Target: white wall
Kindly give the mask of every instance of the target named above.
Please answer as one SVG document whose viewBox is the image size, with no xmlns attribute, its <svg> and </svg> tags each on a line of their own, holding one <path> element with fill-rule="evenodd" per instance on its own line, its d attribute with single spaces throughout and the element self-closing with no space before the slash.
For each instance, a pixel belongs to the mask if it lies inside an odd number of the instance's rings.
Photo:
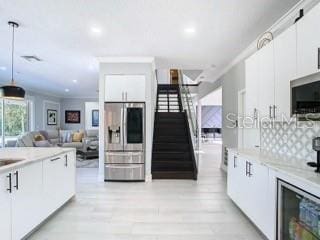
<svg viewBox="0 0 320 240">
<path fill-rule="evenodd" d="M 99 129 L 99 127 L 93 127 L 92 124 L 92 110 L 98 110 L 99 108 L 99 102 L 85 102 L 85 129 Z"/>
<path fill-rule="evenodd" d="M 95 102 L 99 101 L 95 98 L 65 98 L 61 99 L 61 128 L 65 130 L 71 130 L 75 131 L 86 128 L 85 123 L 85 114 L 86 116 L 85 109 L 85 103 L 88 102 Z M 71 110 L 80 111 L 80 123 L 78 124 L 69 124 L 65 123 L 65 111 L 67 110 Z"/>
<path fill-rule="evenodd" d="M 170 73 L 169 69 L 157 69 L 156 74 L 157 72 L 157 79 L 159 84 L 170 84 Z"/>
</svg>

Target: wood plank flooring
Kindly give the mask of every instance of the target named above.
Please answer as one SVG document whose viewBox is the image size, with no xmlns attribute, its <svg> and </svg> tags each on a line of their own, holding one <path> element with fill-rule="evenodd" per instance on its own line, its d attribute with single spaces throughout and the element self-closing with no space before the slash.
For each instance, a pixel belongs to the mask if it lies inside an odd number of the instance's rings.
<svg viewBox="0 0 320 240">
<path fill-rule="evenodd" d="M 219 240 L 259 240 L 263 238 L 253 226 L 227 196 L 226 191 L 226 175 L 220 171 L 221 148 L 220 144 L 203 145 L 203 153 L 201 157 L 198 181 L 188 180 L 155 180 L 151 183 L 100 183 L 96 181 L 97 175 L 97 169 L 78 169 L 77 197 L 70 202 L 28 239 L 35 240 Z"/>
</svg>

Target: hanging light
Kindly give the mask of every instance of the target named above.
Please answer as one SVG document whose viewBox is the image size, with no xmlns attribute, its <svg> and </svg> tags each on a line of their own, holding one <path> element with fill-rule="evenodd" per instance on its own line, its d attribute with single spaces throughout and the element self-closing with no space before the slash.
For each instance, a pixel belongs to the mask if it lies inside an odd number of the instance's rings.
<svg viewBox="0 0 320 240">
<path fill-rule="evenodd" d="M 20 25 L 15 22 L 9 21 L 8 24 L 11 28 L 12 26 L 12 42 L 11 61 L 11 81 L 10 85 L 6 85 L 1 87 L 0 90 L 0 97 L 6 98 L 17 99 L 24 99 L 25 95 L 25 90 L 22 88 L 15 85 L 14 76 L 14 38 L 15 28 L 18 28 L 19 26 Z"/>
</svg>

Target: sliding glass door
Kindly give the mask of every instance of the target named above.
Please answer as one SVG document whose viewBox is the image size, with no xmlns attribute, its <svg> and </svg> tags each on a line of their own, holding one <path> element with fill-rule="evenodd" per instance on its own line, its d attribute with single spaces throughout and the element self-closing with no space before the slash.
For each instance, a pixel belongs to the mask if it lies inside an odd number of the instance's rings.
<svg viewBox="0 0 320 240">
<path fill-rule="evenodd" d="M 28 101 L 2 99 L 0 102 L 0 134 L 1 138 L 0 143 L 0 147 L 14 146 L 18 136 L 28 131 L 29 131 L 29 110 L 30 102 Z"/>
</svg>

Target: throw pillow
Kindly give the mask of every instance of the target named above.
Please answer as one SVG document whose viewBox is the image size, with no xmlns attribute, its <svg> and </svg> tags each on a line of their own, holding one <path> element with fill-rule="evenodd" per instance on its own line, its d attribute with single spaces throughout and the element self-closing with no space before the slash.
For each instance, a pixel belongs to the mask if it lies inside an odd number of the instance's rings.
<svg viewBox="0 0 320 240">
<path fill-rule="evenodd" d="M 44 136 L 42 134 L 38 134 L 34 136 L 34 140 L 35 142 L 40 141 L 46 140 Z"/>
<path fill-rule="evenodd" d="M 76 132 L 73 134 L 72 141 L 75 142 L 81 142 L 84 135 L 82 132 Z"/>
<path fill-rule="evenodd" d="M 43 130 L 40 130 L 39 133 L 46 139 L 44 140 L 49 140 L 49 136 L 47 131 Z"/>
<path fill-rule="evenodd" d="M 48 140 L 44 140 L 40 141 L 35 141 L 34 143 L 35 147 L 51 147 L 52 146 L 49 142 Z"/>
<path fill-rule="evenodd" d="M 73 136 L 71 132 L 67 132 L 66 136 L 65 143 L 71 143 L 72 142 Z"/>
</svg>

